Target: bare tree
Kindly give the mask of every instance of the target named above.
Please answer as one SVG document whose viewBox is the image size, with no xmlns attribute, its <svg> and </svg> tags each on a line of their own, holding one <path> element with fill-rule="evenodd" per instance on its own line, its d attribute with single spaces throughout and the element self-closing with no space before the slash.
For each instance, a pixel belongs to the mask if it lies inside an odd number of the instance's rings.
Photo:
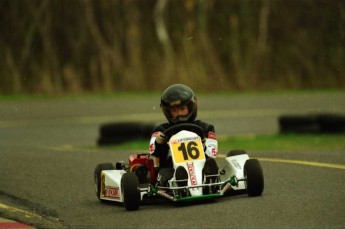
<svg viewBox="0 0 345 229">
<path fill-rule="evenodd" d="M 256 48 L 255 48 L 253 64 L 251 71 L 251 82 L 254 86 L 258 83 L 260 74 L 260 70 L 264 67 L 263 66 L 265 58 L 264 57 L 266 53 L 267 46 L 268 30 L 268 23 L 270 7 L 270 0 L 262 0 L 262 5 L 260 10 L 259 21 L 259 32 L 256 44 Z"/>
</svg>

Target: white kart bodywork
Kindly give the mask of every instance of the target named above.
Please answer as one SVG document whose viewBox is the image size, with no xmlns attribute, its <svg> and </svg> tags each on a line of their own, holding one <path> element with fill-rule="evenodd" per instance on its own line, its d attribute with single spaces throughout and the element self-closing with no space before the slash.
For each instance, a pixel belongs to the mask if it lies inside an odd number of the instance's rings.
<svg viewBox="0 0 345 229">
<path fill-rule="evenodd" d="M 184 167 L 188 174 L 188 182 L 187 186 L 193 187 L 194 186 L 199 186 L 203 184 L 202 170 L 203 170 L 206 161 L 205 154 L 203 150 L 201 140 L 199 136 L 195 133 L 188 131 L 183 130 L 177 134 L 172 136 L 169 141 L 170 150 L 170 154 L 173 160 L 173 165 L 175 170 L 179 166 Z M 194 149 L 195 153 L 197 150 L 200 154 L 196 159 L 192 159 L 189 157 L 185 161 L 181 155 L 182 153 L 180 151 L 176 152 L 176 147 L 174 147 L 174 143 L 179 145 L 185 142 L 191 142 L 191 141 L 195 142 Z M 203 195 L 202 187 L 197 187 L 195 188 L 190 188 L 189 191 L 192 196 L 198 196 Z M 174 175 L 173 179 L 169 180 L 170 187 L 177 187 L 176 182 L 176 176 Z"/>
<path fill-rule="evenodd" d="M 241 154 L 243 155 L 230 156 L 225 158 L 226 163 L 224 168 L 225 176 L 226 174 L 226 179 L 230 179 L 231 176 L 235 176 L 238 180 L 244 179 L 244 166 L 245 162 L 249 159 L 249 156 L 246 154 Z M 233 186 L 231 187 L 235 190 L 238 190 L 245 189 L 245 184 L 244 182 L 240 182 L 239 181 L 238 186 Z"/>
<path fill-rule="evenodd" d="M 104 200 L 120 202 L 124 202 L 123 201 L 121 190 L 121 181 L 122 175 L 127 172 L 124 170 L 103 170 L 101 174 L 101 182 L 100 199 Z"/>
<path fill-rule="evenodd" d="M 175 169 L 179 166 L 183 166 L 188 173 L 188 181 L 187 188 L 191 196 L 202 196 L 205 185 L 203 179 L 202 171 L 204 167 L 206 159 L 203 149 L 200 137 L 196 133 L 183 130 L 171 137 L 169 141 L 170 151 Z M 244 175 L 244 164 L 250 158 L 246 153 L 241 155 L 231 156 L 225 158 L 225 166 L 218 182 L 217 185 L 224 186 L 219 192 L 219 195 L 223 195 L 228 189 L 240 190 L 246 188 L 243 180 L 245 180 Z M 103 170 L 101 173 L 101 182 L 100 199 L 109 201 L 124 202 L 121 187 L 121 182 L 122 176 L 127 172 L 124 170 Z M 190 143 L 191 141 L 195 142 L 195 148 L 192 149 L 192 153 L 194 153 L 195 159 L 187 158 L 189 159 L 183 159 L 175 152 L 178 147 L 173 145 L 177 143 L 179 147 L 182 142 Z M 174 190 L 179 188 L 176 183 L 175 174 L 172 179 L 169 181 L 170 187 L 157 187 L 162 189 L 158 190 L 158 194 L 167 198 L 172 199 L 173 197 L 164 190 Z M 150 192 L 151 185 L 145 188 L 138 188 L 141 192 L 141 201 L 145 195 Z M 232 177 L 236 177 L 237 180 L 243 182 L 236 182 L 238 185 L 231 185 L 229 181 Z M 201 154 L 196 157 L 196 150 Z"/>
</svg>

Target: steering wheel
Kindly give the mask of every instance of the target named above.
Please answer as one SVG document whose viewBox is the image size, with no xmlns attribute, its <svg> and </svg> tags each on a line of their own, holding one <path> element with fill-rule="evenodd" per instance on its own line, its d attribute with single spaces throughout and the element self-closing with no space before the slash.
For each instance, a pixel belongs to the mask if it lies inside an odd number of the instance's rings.
<svg viewBox="0 0 345 229">
<path fill-rule="evenodd" d="M 204 137 L 204 132 L 200 126 L 194 124 L 188 123 L 182 123 L 170 127 L 163 132 L 164 135 L 165 133 L 166 138 L 169 139 L 175 134 L 183 130 L 190 131 L 195 133 L 203 139 Z"/>
</svg>

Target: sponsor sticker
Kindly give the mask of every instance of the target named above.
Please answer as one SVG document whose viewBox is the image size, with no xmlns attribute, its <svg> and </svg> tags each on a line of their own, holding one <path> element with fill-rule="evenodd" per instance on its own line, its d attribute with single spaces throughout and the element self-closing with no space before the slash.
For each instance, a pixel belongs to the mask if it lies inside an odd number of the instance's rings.
<svg viewBox="0 0 345 229">
<path fill-rule="evenodd" d="M 176 144 L 189 141 L 195 141 L 199 139 L 201 137 L 197 136 L 194 136 L 196 137 L 187 137 L 174 140 L 170 143 L 175 144 Z"/>
<path fill-rule="evenodd" d="M 208 131 L 208 137 L 209 139 L 213 139 L 216 140 L 217 139 L 216 134 L 216 133 L 210 131 L 209 133 Z"/>
<path fill-rule="evenodd" d="M 120 197 L 119 187 L 117 187 L 105 186 L 104 195 L 104 197 L 109 198 L 115 199 L 119 199 Z"/>
<path fill-rule="evenodd" d="M 236 159 L 234 159 L 231 161 L 234 166 L 239 169 L 241 169 L 241 167 L 239 163 L 238 163 Z"/>
<path fill-rule="evenodd" d="M 156 137 L 158 135 L 159 131 L 157 131 L 151 134 L 153 135 L 150 137 Z"/>
<path fill-rule="evenodd" d="M 197 179 L 195 173 L 194 166 L 193 162 L 189 162 L 188 164 L 187 162 L 187 166 L 188 170 L 191 183 L 193 186 L 197 185 Z"/>
<path fill-rule="evenodd" d="M 152 144 L 150 144 L 149 148 L 149 152 L 152 154 L 154 152 L 155 148 L 155 146 L 153 142 Z"/>
<path fill-rule="evenodd" d="M 169 142 L 170 146 L 171 154 L 175 163 L 189 162 L 190 161 L 197 160 L 201 160 L 205 158 L 205 155 L 203 150 L 201 141 L 199 136 L 195 137 L 193 137 L 183 138 L 172 141 Z"/>
<path fill-rule="evenodd" d="M 217 149 L 213 147 L 212 150 L 212 154 L 215 158 L 218 154 Z"/>
</svg>

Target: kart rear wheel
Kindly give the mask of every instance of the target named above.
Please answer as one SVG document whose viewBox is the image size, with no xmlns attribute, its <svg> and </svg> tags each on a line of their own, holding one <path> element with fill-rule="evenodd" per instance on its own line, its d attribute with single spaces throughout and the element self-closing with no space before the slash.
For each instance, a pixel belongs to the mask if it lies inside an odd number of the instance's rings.
<svg viewBox="0 0 345 229">
<path fill-rule="evenodd" d="M 243 150 L 231 150 L 227 153 L 227 157 L 241 155 L 248 154 Z"/>
<path fill-rule="evenodd" d="M 244 169 L 244 176 L 246 180 L 245 183 L 246 189 L 249 196 L 260 196 L 262 193 L 264 189 L 264 180 L 262 168 L 258 160 L 256 159 L 249 159 L 245 162 Z"/>
<path fill-rule="evenodd" d="M 138 210 L 141 200 L 139 188 L 139 181 L 137 175 L 134 173 L 124 173 L 121 179 L 121 190 L 123 202 L 126 209 L 130 211 L 137 210 Z"/>
<path fill-rule="evenodd" d="M 102 198 L 101 200 L 100 197 L 101 191 L 102 179 L 101 174 L 103 170 L 113 170 L 114 168 L 113 164 L 109 163 L 101 163 L 103 164 L 98 164 L 95 169 L 94 174 L 94 181 L 96 194 L 98 198 L 99 199 L 103 202 Z"/>
</svg>

